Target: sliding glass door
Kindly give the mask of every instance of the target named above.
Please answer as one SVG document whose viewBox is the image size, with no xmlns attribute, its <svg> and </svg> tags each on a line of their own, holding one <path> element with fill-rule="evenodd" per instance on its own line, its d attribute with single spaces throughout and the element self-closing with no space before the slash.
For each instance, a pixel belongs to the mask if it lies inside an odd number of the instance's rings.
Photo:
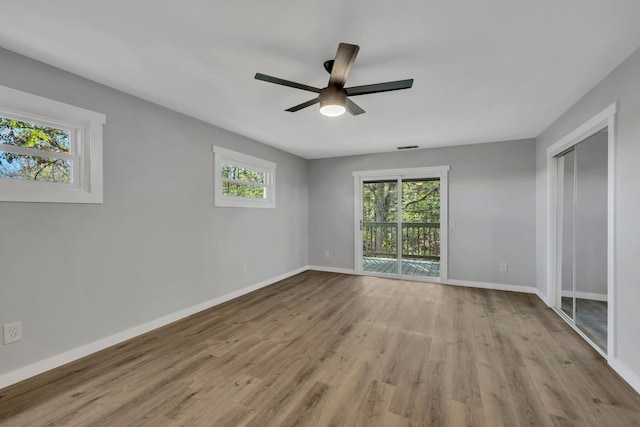
<svg viewBox="0 0 640 427">
<path fill-rule="evenodd" d="M 362 180 L 362 219 L 360 228 L 362 249 L 362 270 L 373 274 L 431 277 L 435 278 L 440 277 L 441 237 L 441 193 L 440 178 L 405 178 L 399 176 L 380 179 Z"/>
<path fill-rule="evenodd" d="M 398 206 L 399 187 L 397 178 L 393 180 L 380 180 L 364 181 L 362 191 L 363 196 L 362 203 L 363 209 L 362 213 L 363 221 L 362 225 L 363 265 L 363 270 L 367 272 L 373 272 L 389 274 L 397 274 L 399 270 L 398 241 L 400 237 L 398 231 L 399 227 Z"/>
<path fill-rule="evenodd" d="M 402 201 L 401 205 L 402 231 L 401 240 L 402 244 L 401 259 L 401 268 L 402 274 L 409 275 L 433 277 L 439 277 L 440 261 L 440 184 L 439 178 L 425 179 L 402 179 Z"/>
</svg>

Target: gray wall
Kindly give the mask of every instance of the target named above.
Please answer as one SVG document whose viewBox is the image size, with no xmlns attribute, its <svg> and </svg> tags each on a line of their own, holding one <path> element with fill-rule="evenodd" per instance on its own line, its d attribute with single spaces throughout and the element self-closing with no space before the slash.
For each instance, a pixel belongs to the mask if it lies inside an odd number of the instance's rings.
<svg viewBox="0 0 640 427">
<path fill-rule="evenodd" d="M 640 209 L 640 199 L 638 189 L 640 176 L 640 51 L 636 51 L 609 75 L 540 135 L 536 141 L 537 192 L 537 287 L 544 295 L 548 295 L 546 271 L 547 193 L 546 149 L 550 146 L 616 101 L 619 105 L 616 128 L 617 135 L 615 153 L 615 212 L 616 296 L 613 302 L 616 308 L 615 315 L 617 349 L 612 349 L 617 355 L 617 359 L 612 362 L 621 364 L 636 377 L 636 387 L 640 386 L 640 341 L 637 334 L 640 329 L 640 315 L 637 307 L 640 296 L 638 257 L 640 253 L 640 224 L 638 220 Z"/>
<path fill-rule="evenodd" d="M 314 160 L 310 161 L 309 184 L 309 265 L 349 269 L 354 269 L 354 198 L 353 171 L 449 165 L 449 217 L 456 220 L 456 228 L 449 228 L 449 279 L 535 287 L 535 140 L 522 140 L 452 147 Z M 499 262 L 508 262 L 509 272 L 499 272 Z M 324 250 L 329 250 L 329 259 L 324 256 Z"/>
<path fill-rule="evenodd" d="M 308 162 L 300 158 L 7 51 L 0 49 L 0 84 L 107 114 L 107 123 L 104 129 L 104 205 L 90 205 L 0 202 L 0 324 L 22 320 L 24 341 L 0 347 L 0 370 L 1 374 L 239 289 L 283 274 L 307 265 L 308 235 L 307 190 Z M 213 208 L 213 148 L 214 144 L 277 162 L 277 209 Z M 241 264 L 248 265 L 248 275 L 241 275 Z"/>
</svg>

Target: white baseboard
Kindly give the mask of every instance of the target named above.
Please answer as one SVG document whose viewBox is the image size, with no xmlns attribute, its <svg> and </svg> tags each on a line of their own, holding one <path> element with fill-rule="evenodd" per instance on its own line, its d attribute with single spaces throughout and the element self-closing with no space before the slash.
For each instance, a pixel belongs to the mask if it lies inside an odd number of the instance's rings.
<svg viewBox="0 0 640 427">
<path fill-rule="evenodd" d="M 352 274 L 350 275 L 358 274 L 354 269 L 350 269 L 340 268 L 321 266 L 311 265 L 307 267 L 310 270 L 320 271 L 324 272 L 328 272 L 346 274 Z"/>
<path fill-rule="evenodd" d="M 345 274 L 366 276 L 375 277 L 387 278 L 395 280 L 407 280 L 419 282 L 440 283 L 440 278 L 435 277 L 419 276 L 408 276 L 394 277 L 388 274 L 371 272 L 358 272 L 354 269 L 337 268 L 333 267 L 309 265 L 309 270 L 313 270 L 318 271 Z"/>
<path fill-rule="evenodd" d="M 640 394 L 640 377 L 623 363 L 619 359 L 609 358 L 608 363 L 636 392 Z"/>
<path fill-rule="evenodd" d="M 531 287 L 515 285 L 471 281 L 448 279 L 442 281 L 438 278 L 433 278 L 417 276 L 411 278 L 417 281 L 428 281 L 431 283 L 439 283 L 457 286 L 461 286 L 486 289 L 499 290 L 537 294 L 542 300 L 546 302 L 546 298 L 543 298 L 535 287 Z M 322 266 L 310 265 L 307 269 L 318 271 L 347 274 L 366 275 L 371 275 L 377 277 L 389 277 L 385 275 L 380 275 L 370 274 L 366 272 L 359 273 L 352 269 L 338 268 Z M 402 279 L 406 279 L 403 275 Z"/>
<path fill-rule="evenodd" d="M 1 375 L 0 376 L 0 389 L 61 366 L 117 344 L 179 320 L 228 301 L 308 270 L 306 266 L 278 276 L 207 301 L 170 314 L 87 344 Z"/>
<path fill-rule="evenodd" d="M 394 280 L 406 280 L 419 282 L 440 283 L 440 278 L 435 277 L 419 276 L 405 276 L 395 277 L 389 274 L 379 273 L 363 271 L 364 272 L 358 272 L 354 269 L 339 268 L 333 267 L 310 265 L 307 269 L 312 270 L 326 272 L 355 275 L 375 277 L 388 278 Z"/>
<path fill-rule="evenodd" d="M 551 307 L 551 305 L 547 296 L 548 295 L 543 294 L 540 290 L 536 288 L 535 292 L 538 297 L 548 306 Z"/>
<path fill-rule="evenodd" d="M 533 287 L 516 285 L 506 284 L 502 284 L 461 280 L 448 279 L 443 283 L 449 285 L 471 287 L 476 288 L 507 291 L 526 293 L 532 293 L 537 294 L 537 288 Z"/>
<path fill-rule="evenodd" d="M 608 295 L 606 294 L 583 292 L 576 291 L 575 296 L 576 298 L 606 302 L 608 299 Z M 572 291 L 562 290 L 562 297 L 572 297 L 573 293 Z"/>
</svg>

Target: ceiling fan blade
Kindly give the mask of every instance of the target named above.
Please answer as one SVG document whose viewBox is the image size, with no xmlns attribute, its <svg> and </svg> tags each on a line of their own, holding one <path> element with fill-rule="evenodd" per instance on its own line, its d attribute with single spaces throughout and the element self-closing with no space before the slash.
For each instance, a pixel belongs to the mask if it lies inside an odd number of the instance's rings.
<svg viewBox="0 0 640 427">
<path fill-rule="evenodd" d="M 284 111 L 294 112 L 298 111 L 304 108 L 308 107 L 317 103 L 320 102 L 320 98 L 318 97 L 311 100 L 295 106 L 290 108 Z"/>
<path fill-rule="evenodd" d="M 320 93 L 320 89 L 315 87 L 294 82 L 263 74 L 256 72 L 255 79 L 276 84 L 282 85 L 290 87 L 308 91 L 316 93 Z"/>
<path fill-rule="evenodd" d="M 359 50 L 359 46 L 345 43 L 340 43 L 335 58 L 329 81 L 329 85 L 337 86 L 341 89 L 343 88 L 354 63 Z"/>
<path fill-rule="evenodd" d="M 406 80 L 402 80 L 382 83 L 359 86 L 345 88 L 348 96 L 364 95 L 367 94 L 383 92 L 392 91 L 411 88 L 413 83 L 413 79 L 408 79 Z"/>
<path fill-rule="evenodd" d="M 347 97 L 345 107 L 347 111 L 353 115 L 357 115 L 365 113 L 365 110 L 364 110 L 359 106 L 349 99 Z"/>
</svg>

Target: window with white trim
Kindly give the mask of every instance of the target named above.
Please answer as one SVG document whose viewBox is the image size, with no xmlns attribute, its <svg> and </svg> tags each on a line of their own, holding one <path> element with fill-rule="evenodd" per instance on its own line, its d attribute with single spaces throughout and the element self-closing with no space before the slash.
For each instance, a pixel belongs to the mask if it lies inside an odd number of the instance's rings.
<svg viewBox="0 0 640 427">
<path fill-rule="evenodd" d="M 103 198 L 102 153 L 102 127 L 105 122 L 105 115 L 13 89 L 0 86 L 0 201 L 80 203 L 102 203 Z"/>
<path fill-rule="evenodd" d="M 214 186 L 215 190 L 214 199 L 215 206 L 232 207 L 275 208 L 275 178 L 276 164 L 272 162 L 219 147 L 214 145 Z"/>
</svg>

